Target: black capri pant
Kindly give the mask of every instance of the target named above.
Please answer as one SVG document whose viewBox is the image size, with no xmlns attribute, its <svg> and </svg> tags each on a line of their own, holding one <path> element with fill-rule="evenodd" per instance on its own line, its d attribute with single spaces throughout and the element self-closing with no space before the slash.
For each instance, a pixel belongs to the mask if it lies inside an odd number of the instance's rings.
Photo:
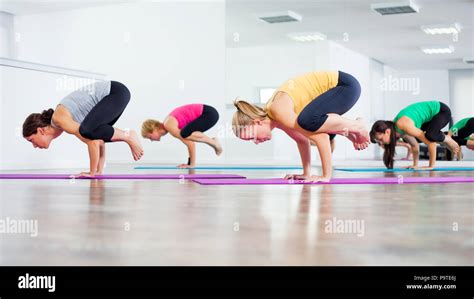
<svg viewBox="0 0 474 299">
<path fill-rule="evenodd" d="M 203 105 L 203 110 L 202 114 L 198 118 L 191 122 L 187 125 L 181 130 L 180 134 L 182 138 L 186 138 L 190 136 L 194 132 L 198 131 L 199 132 L 205 132 L 211 128 L 217 123 L 219 119 L 219 115 L 217 111 L 213 106 Z"/>
<path fill-rule="evenodd" d="M 128 104 L 131 96 L 130 92 L 126 86 L 119 82 L 115 81 L 111 81 L 111 87 L 110 94 L 105 97 L 90 111 L 81 124 L 78 132 L 85 138 L 93 140 L 102 140 L 105 142 L 110 142 L 114 132 L 113 126 L 120 117 Z"/>
<path fill-rule="evenodd" d="M 351 109 L 359 99 L 361 91 L 360 85 L 356 78 L 349 74 L 339 71 L 338 81 L 338 85 L 320 95 L 307 105 L 300 113 L 297 119 L 298 125 L 302 128 L 308 131 L 315 132 L 321 127 L 328 118 L 327 114 L 332 113 L 342 115 Z M 335 135 L 330 133 L 330 138 L 333 139 Z"/>
<path fill-rule="evenodd" d="M 464 127 L 459 129 L 456 133 L 453 132 L 453 136 L 452 137 L 460 146 L 464 146 L 467 145 L 467 141 L 469 141 L 465 139 L 471 136 L 470 135 L 474 134 L 474 118 L 470 118 Z"/>
<path fill-rule="evenodd" d="M 434 142 L 444 142 L 445 138 L 445 134 L 441 130 L 447 125 L 451 122 L 452 118 L 450 108 L 445 104 L 440 102 L 440 110 L 438 114 L 434 116 L 431 120 L 425 123 L 421 126 L 421 130 L 425 131 L 425 136 L 429 141 Z"/>
</svg>

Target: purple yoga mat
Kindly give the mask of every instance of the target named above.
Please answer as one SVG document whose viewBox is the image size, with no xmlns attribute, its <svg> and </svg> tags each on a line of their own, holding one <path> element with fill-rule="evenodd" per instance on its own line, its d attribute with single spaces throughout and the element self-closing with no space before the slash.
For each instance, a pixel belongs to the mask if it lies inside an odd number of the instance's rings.
<svg viewBox="0 0 474 299">
<path fill-rule="evenodd" d="M 402 178 L 394 177 L 384 177 L 380 178 L 334 178 L 329 182 L 316 182 L 318 183 L 305 182 L 301 180 L 287 180 L 279 178 L 269 179 L 222 179 L 218 180 L 200 179 L 193 179 L 193 181 L 203 185 L 277 185 L 312 184 L 417 184 L 440 183 L 461 183 L 474 182 L 474 177 L 400 177 Z"/>
<path fill-rule="evenodd" d="M 75 179 L 151 179 L 155 180 L 164 179 L 234 179 L 232 178 L 239 179 L 245 178 L 244 176 L 229 174 L 110 174 L 106 175 L 98 175 L 93 178 L 83 177 L 73 177 Z M 71 179 L 73 178 L 72 174 L 0 174 L 0 179 Z"/>
</svg>

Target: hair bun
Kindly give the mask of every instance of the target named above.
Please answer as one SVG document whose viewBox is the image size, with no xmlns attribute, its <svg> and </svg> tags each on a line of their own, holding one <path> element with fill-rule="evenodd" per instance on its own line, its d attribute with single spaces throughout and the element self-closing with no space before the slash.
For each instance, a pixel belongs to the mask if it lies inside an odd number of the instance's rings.
<svg viewBox="0 0 474 299">
<path fill-rule="evenodd" d="M 239 107 L 240 102 L 239 98 L 237 98 L 233 101 L 233 105 L 239 110 L 240 110 Z"/>
<path fill-rule="evenodd" d="M 44 109 L 42 113 L 41 114 L 41 119 L 47 123 L 51 122 L 52 116 L 54 114 L 54 110 L 50 108 L 51 109 L 45 110 Z"/>
</svg>

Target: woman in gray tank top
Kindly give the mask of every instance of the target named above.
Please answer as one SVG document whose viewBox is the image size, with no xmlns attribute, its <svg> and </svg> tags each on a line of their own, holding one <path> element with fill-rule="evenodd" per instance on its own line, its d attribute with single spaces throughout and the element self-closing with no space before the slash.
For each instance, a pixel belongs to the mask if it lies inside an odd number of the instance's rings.
<svg viewBox="0 0 474 299">
<path fill-rule="evenodd" d="M 113 127 L 122 114 L 130 100 L 130 93 L 127 87 L 120 82 L 112 81 L 103 81 L 91 84 L 73 92 L 62 99 L 55 111 L 51 109 L 45 110 L 41 113 L 34 113 L 28 116 L 23 125 L 23 135 L 26 140 L 32 143 L 34 148 L 47 149 L 52 141 L 64 132 L 74 135 L 87 145 L 90 159 L 90 171 L 81 173 L 80 176 L 94 176 L 103 172 L 105 161 L 105 143 L 121 141 L 126 142 L 130 147 L 134 160 L 139 160 L 143 155 L 143 150 L 136 131 L 126 131 Z"/>
</svg>

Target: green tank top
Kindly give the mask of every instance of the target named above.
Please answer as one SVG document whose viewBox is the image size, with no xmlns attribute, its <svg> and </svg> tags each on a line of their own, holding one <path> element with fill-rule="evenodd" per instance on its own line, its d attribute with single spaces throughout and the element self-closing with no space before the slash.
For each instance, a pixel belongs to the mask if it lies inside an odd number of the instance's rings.
<svg viewBox="0 0 474 299">
<path fill-rule="evenodd" d="M 420 129 L 423 124 L 430 121 L 433 117 L 439 113 L 441 105 L 439 101 L 428 101 L 424 102 L 420 102 L 412 104 L 401 110 L 394 119 L 395 127 L 396 131 L 401 134 L 406 134 L 405 132 L 399 129 L 396 123 L 401 117 L 405 116 L 411 119 L 414 123 L 415 127 Z"/>
<path fill-rule="evenodd" d="M 450 132 L 454 133 L 459 131 L 461 129 L 465 127 L 467 123 L 471 118 L 472 117 L 468 117 L 461 120 L 456 123 L 450 128 Z M 469 136 L 464 139 L 466 140 L 470 140 L 470 138 Z"/>
</svg>

